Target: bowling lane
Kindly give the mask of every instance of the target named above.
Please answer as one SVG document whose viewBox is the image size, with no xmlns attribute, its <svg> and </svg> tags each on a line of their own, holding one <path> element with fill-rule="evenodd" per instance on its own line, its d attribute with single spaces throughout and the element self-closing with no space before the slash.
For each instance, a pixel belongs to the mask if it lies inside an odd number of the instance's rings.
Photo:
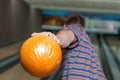
<svg viewBox="0 0 120 80">
<path fill-rule="evenodd" d="M 0 80 L 40 80 L 40 78 L 37 78 L 32 76 L 25 71 L 22 67 L 20 63 L 16 65 L 8 70 L 1 74 L 0 75 Z"/>
<path fill-rule="evenodd" d="M 0 48 L 0 60 L 1 60 L 7 57 L 16 53 L 20 50 L 21 44 L 24 42 L 19 42 L 14 44 L 13 44 L 3 47 Z"/>
<path fill-rule="evenodd" d="M 114 39 L 109 39 L 108 41 L 111 47 L 114 52 L 114 53 L 120 62 L 120 39 L 116 39 L 112 38 Z"/>
<path fill-rule="evenodd" d="M 0 80 L 40 80 L 40 78 L 37 78 L 32 76 L 25 71 L 22 67 L 20 63 L 18 64 L 14 65 L 16 66 L 11 67 L 5 71 L 0 74 Z M 23 40 L 22 42 L 16 43 L 3 47 L 0 48 L 0 60 L 1 60 L 16 53 L 20 50 L 21 44 L 22 46 Z"/>
</svg>

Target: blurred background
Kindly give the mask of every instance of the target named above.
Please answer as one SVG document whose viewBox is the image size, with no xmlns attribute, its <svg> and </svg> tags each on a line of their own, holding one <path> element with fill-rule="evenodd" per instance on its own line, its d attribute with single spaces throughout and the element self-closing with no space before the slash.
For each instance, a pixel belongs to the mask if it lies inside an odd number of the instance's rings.
<svg viewBox="0 0 120 80">
<path fill-rule="evenodd" d="M 77 13 L 85 17 L 85 28 L 90 37 L 92 42 L 99 57 L 103 68 L 103 70 L 108 80 L 120 80 L 120 8 L 119 10 L 120 4 L 120 0 L 0 0 L 0 80 L 60 80 L 59 71 L 56 72 L 52 75 L 43 79 L 34 77 L 29 74 L 24 70 L 19 62 L 19 51 L 22 44 L 26 39 L 30 37 L 30 36 L 33 32 L 50 31 L 54 33 L 55 33 L 59 30 L 63 29 L 63 25 L 64 21 L 68 15 L 72 14 Z"/>
</svg>

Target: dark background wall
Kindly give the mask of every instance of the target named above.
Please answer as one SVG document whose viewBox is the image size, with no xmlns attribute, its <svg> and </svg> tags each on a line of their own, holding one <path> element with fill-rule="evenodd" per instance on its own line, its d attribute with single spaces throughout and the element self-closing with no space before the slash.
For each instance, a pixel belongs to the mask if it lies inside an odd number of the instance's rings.
<svg viewBox="0 0 120 80">
<path fill-rule="evenodd" d="M 33 29 L 33 25 L 32 28 L 30 22 L 34 20 L 29 20 L 32 19 L 31 16 L 31 11 L 30 6 L 26 4 L 23 0 L 0 0 L 0 46 L 3 45 L 10 43 L 10 42 L 18 40 L 25 37 L 27 35 L 31 34 L 33 30 L 31 32 L 31 29 Z M 36 27 L 38 28 L 37 25 Z M 33 15 L 32 17 L 34 17 Z M 35 26 L 34 27 L 35 29 Z"/>
</svg>

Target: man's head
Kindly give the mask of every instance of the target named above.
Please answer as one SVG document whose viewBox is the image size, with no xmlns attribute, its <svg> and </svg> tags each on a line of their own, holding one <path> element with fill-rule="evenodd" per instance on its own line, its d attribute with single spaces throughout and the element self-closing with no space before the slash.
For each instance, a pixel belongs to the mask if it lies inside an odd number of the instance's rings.
<svg viewBox="0 0 120 80">
<path fill-rule="evenodd" d="M 74 14 L 69 16 L 68 17 L 66 21 L 65 22 L 66 27 L 68 25 L 75 25 L 76 24 L 81 26 L 84 27 L 85 23 L 84 18 L 78 14 Z"/>
</svg>

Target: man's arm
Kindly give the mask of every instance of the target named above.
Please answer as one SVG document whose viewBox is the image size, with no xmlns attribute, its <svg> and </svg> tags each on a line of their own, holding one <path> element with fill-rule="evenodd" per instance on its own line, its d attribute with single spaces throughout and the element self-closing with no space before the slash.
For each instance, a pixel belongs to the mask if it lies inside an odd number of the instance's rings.
<svg viewBox="0 0 120 80">
<path fill-rule="evenodd" d="M 71 30 L 63 30 L 59 31 L 56 35 L 50 32 L 46 32 L 36 33 L 32 33 L 31 36 L 43 35 L 48 36 L 55 40 L 61 47 L 61 48 L 65 48 L 69 46 L 70 44 L 71 43 L 77 40 L 76 39 L 76 38 L 74 34 Z"/>
<path fill-rule="evenodd" d="M 60 44 L 61 48 L 65 48 L 69 46 L 70 44 L 71 43 L 77 40 L 76 39 L 76 38 L 74 34 L 71 30 L 63 30 L 59 31 L 56 35 L 56 37 L 57 37 L 59 41 L 59 46 Z"/>
</svg>

